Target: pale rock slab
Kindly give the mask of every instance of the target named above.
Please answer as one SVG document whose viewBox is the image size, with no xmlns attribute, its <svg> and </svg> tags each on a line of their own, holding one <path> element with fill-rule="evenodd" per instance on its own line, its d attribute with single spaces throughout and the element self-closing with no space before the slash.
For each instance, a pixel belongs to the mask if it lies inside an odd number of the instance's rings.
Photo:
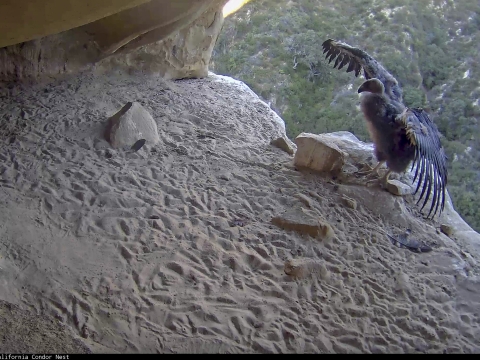
<svg viewBox="0 0 480 360">
<path fill-rule="evenodd" d="M 322 134 L 318 135 L 305 133 L 302 133 L 294 139 L 297 146 L 297 151 L 294 158 L 294 166 L 301 168 L 308 168 L 323 173 L 329 173 L 335 176 L 341 172 L 345 164 L 348 154 L 340 149 L 334 142 L 330 141 L 328 137 Z"/>
<path fill-rule="evenodd" d="M 312 207 L 312 199 L 303 194 L 299 193 L 295 195 L 305 207 L 310 208 Z"/>
<path fill-rule="evenodd" d="M 306 235 L 323 240 L 330 240 L 334 235 L 334 231 L 330 224 L 324 220 L 316 216 L 310 214 L 302 208 L 294 207 L 280 216 L 272 217 L 271 223 L 287 231 L 294 231 L 302 235 Z"/>
<path fill-rule="evenodd" d="M 291 155 L 295 153 L 296 148 L 292 141 L 284 136 L 271 140 L 270 144 L 282 150 Z"/>
<path fill-rule="evenodd" d="M 312 275 L 317 275 L 319 279 L 328 281 L 330 278 L 330 271 L 326 267 L 323 261 L 305 258 L 296 258 L 285 261 L 284 266 L 284 270 L 285 274 L 298 279 L 302 279 Z"/>
<path fill-rule="evenodd" d="M 343 195 L 341 199 L 342 203 L 347 207 L 352 209 L 355 210 L 357 209 L 357 201 L 345 195 Z"/>
<path fill-rule="evenodd" d="M 386 189 L 392 194 L 398 196 L 402 196 L 409 195 L 413 193 L 413 189 L 408 185 L 400 181 L 396 180 L 390 180 L 387 182 Z"/>
<path fill-rule="evenodd" d="M 440 228 L 441 232 L 450 237 L 451 236 L 453 235 L 454 229 L 452 226 L 445 224 L 441 224 Z"/>
</svg>

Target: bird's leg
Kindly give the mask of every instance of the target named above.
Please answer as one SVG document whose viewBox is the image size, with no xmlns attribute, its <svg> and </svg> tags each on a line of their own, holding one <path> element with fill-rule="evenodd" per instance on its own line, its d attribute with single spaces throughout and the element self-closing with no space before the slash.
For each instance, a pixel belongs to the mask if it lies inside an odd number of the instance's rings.
<svg viewBox="0 0 480 360">
<path fill-rule="evenodd" d="M 379 174 L 378 173 L 379 168 L 386 162 L 384 161 L 380 161 L 375 167 L 369 170 L 364 171 L 360 172 L 357 172 L 356 175 L 363 176 L 369 175 L 375 173 Z"/>
<path fill-rule="evenodd" d="M 390 170 L 388 170 L 386 174 L 379 179 L 375 179 L 367 181 L 366 184 L 367 187 L 371 184 L 377 183 L 381 185 L 383 187 L 381 188 L 386 188 L 387 182 L 388 184 L 389 177 L 392 171 Z"/>
</svg>

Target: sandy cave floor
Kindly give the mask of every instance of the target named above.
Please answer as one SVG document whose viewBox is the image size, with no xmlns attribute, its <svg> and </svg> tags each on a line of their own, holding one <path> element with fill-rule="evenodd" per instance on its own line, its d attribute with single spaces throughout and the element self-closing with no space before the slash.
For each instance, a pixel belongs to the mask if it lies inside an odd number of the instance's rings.
<svg viewBox="0 0 480 360">
<path fill-rule="evenodd" d="M 19 316 L 18 310 L 55 320 L 68 339 L 50 345 L 52 350 L 86 351 L 80 340 L 92 351 L 123 352 L 480 352 L 480 286 L 477 256 L 466 258 L 461 248 L 428 225 L 414 229 L 422 240 L 436 244 L 432 253 L 418 254 L 394 246 L 378 230 L 393 232 L 403 230 L 387 217 L 382 218 L 359 205 L 356 211 L 341 204 L 338 188 L 318 176 L 293 170 L 291 156 L 268 144 L 282 132 L 266 106 L 231 84 L 210 79 L 167 82 L 142 76 L 82 74 L 53 84 L 26 88 L 18 87 L 0 88 L 0 246 L 0 299 L 19 306 L 14 312 L 4 302 L 0 310 L 4 323 L 14 320 L 27 325 L 33 315 Z M 139 101 L 156 119 L 161 140 L 156 146 L 144 146 L 138 153 L 111 149 L 102 136 L 107 119 L 129 101 Z M 321 216 L 334 227 L 335 238 L 321 241 L 271 226 L 272 217 L 305 205 L 298 195 L 308 198 L 311 214 Z M 10 346 L 9 350 L 42 349 L 46 341 L 22 331 L 12 343 L 7 329 L 0 325 L 0 348 Z M 303 270 L 297 279 L 284 273 L 285 261 L 293 259 Z"/>
</svg>

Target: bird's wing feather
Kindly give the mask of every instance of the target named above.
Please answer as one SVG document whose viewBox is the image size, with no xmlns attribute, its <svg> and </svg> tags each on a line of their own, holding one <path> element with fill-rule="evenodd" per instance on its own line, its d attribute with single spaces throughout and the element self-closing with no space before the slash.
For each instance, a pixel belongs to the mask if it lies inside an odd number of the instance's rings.
<svg viewBox="0 0 480 360">
<path fill-rule="evenodd" d="M 329 58 L 329 64 L 333 59 L 337 58 L 335 62 L 334 68 L 338 67 L 339 70 L 348 64 L 347 71 L 348 72 L 355 70 L 355 77 L 359 75 L 362 68 L 364 69 L 364 75 L 366 79 L 374 78 L 376 77 L 376 73 L 375 69 L 369 69 L 368 63 L 375 60 L 367 53 L 361 50 L 344 43 L 328 39 L 322 45 L 324 55 L 326 52 L 326 58 Z"/>
<path fill-rule="evenodd" d="M 366 79 L 377 78 L 382 82 L 385 88 L 385 93 L 394 101 L 402 102 L 402 91 L 396 79 L 376 60 L 366 52 L 342 42 L 329 39 L 322 44 L 323 52 L 329 60 L 329 63 L 335 59 L 334 68 L 342 69 L 345 66 L 347 66 L 347 72 L 355 71 L 355 76 L 358 77 L 362 68 Z"/>
<path fill-rule="evenodd" d="M 443 211 L 445 203 L 445 194 L 448 174 L 446 161 L 447 159 L 443 148 L 440 142 L 439 132 L 436 126 L 430 118 L 427 112 L 422 109 L 416 108 L 408 108 L 401 114 L 397 118 L 405 127 L 408 140 L 415 148 L 415 157 L 411 168 L 415 168 L 414 183 L 418 178 L 418 182 L 415 194 L 421 189 L 421 193 L 418 202 L 424 199 L 422 210 L 432 195 L 432 200 L 428 218 L 433 213 L 434 217 L 440 206 L 440 211 Z"/>
</svg>

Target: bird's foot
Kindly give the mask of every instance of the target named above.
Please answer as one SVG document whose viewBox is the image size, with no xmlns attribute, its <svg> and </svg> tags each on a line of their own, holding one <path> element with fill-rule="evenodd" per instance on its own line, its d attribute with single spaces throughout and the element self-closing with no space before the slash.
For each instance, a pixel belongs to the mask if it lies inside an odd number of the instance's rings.
<svg viewBox="0 0 480 360">
<path fill-rule="evenodd" d="M 391 171 L 387 171 L 384 176 L 374 179 L 370 180 L 366 182 L 366 186 L 368 187 L 373 184 L 380 185 L 380 186 L 382 189 L 386 189 L 389 178 L 390 177 Z"/>
<path fill-rule="evenodd" d="M 369 177 L 373 175 L 378 175 L 378 173 L 374 170 L 376 169 L 370 169 L 368 170 L 367 170 L 355 172 L 355 175 L 358 177 Z"/>
<path fill-rule="evenodd" d="M 365 170 L 356 172 L 355 175 L 359 177 L 363 177 L 365 176 L 370 177 L 373 175 L 379 175 L 378 172 L 383 163 L 384 162 L 380 162 L 374 167 L 373 168 L 368 165 L 364 165 L 369 169 Z"/>
<path fill-rule="evenodd" d="M 371 167 L 367 165 L 365 167 L 368 169 L 364 170 L 360 170 L 354 173 L 356 177 L 362 177 L 369 176 L 375 173 L 378 174 L 376 171 L 376 169 Z"/>
</svg>

